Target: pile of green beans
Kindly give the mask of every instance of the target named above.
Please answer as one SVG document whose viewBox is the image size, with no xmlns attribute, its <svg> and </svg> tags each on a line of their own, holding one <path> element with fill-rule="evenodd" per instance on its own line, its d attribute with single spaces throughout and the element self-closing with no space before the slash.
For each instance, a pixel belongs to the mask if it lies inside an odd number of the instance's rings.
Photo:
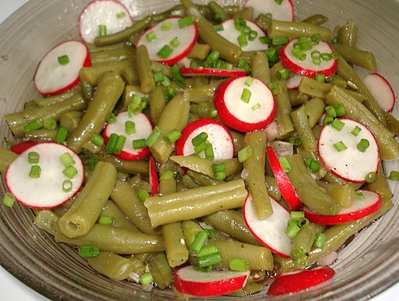
<svg viewBox="0 0 399 301">
<path fill-rule="evenodd" d="M 150 60 L 145 46 L 135 47 L 134 42 L 149 27 L 171 16 L 194 16 L 199 32 L 199 40 L 188 57 L 198 61 L 204 60 L 211 51 L 218 51 L 222 59 L 236 65 L 242 59 L 250 65 L 250 75 L 259 79 L 266 84 L 275 83 L 280 91 L 275 96 L 277 111 L 275 122 L 278 141 L 288 142 L 291 137 L 300 136 L 303 144 L 293 147 L 294 153 L 286 156 L 291 168 L 287 174 L 304 204 L 317 213 L 333 215 L 354 202 L 355 191 L 363 185 L 347 182 L 334 176 L 322 166 L 316 171 L 310 171 L 304 162 L 309 157 L 320 162 L 317 151 L 317 139 L 321 127 L 319 123 L 327 105 L 344 105 L 347 116 L 364 124 L 375 134 L 380 150 L 381 160 L 399 159 L 399 145 L 395 138 L 399 133 L 399 122 L 391 115 L 382 111 L 373 96 L 352 68 L 352 64 L 376 71 L 377 67 L 373 53 L 356 49 L 357 29 L 354 23 L 348 23 L 333 31 L 323 26 L 329 19 L 324 15 L 314 15 L 300 22 L 288 22 L 272 20 L 267 15 L 253 16 L 253 9 L 234 6 L 222 7 L 214 1 L 202 6 L 195 5 L 191 0 L 181 0 L 181 4 L 161 13 L 145 17 L 119 33 L 95 38 L 94 45 L 88 45 L 92 66 L 80 69 L 80 86 L 58 95 L 28 102 L 21 112 L 6 114 L 5 119 L 15 138 L 41 141 L 54 139 L 56 131 L 41 131 L 25 132 L 23 126 L 35 119 L 52 119 L 69 131 L 65 144 L 84 158 L 85 168 L 85 185 L 78 195 L 64 204 L 54 209 L 35 211 L 34 223 L 55 237 L 55 241 L 77 247 L 92 245 L 100 247 L 99 256 L 87 258 L 90 266 L 98 272 L 116 280 L 130 279 L 149 270 L 160 289 L 171 288 L 174 268 L 194 262 L 195 256 L 188 250 L 197 233 L 205 229 L 212 229 L 213 235 L 206 244 L 215 244 L 223 259 L 215 268 L 228 269 L 230 258 L 246 259 L 253 274 L 248 286 L 236 294 L 254 293 L 263 288 L 254 279 L 266 271 L 283 272 L 301 268 L 290 258 L 283 258 L 273 254 L 254 237 L 245 224 L 241 209 L 249 192 L 259 219 L 265 219 L 273 214 L 270 196 L 287 208 L 267 160 L 265 150 L 269 143 L 263 131 L 242 133 L 231 130 L 235 148 L 235 158 L 222 160 L 226 167 L 224 180 L 216 180 L 212 168 L 215 161 L 194 156 L 175 156 L 174 145 L 161 138 L 150 147 L 151 156 L 157 161 L 160 188 L 159 193 L 140 200 L 140 189 L 150 190 L 148 158 L 136 161 L 123 161 L 104 151 L 104 147 L 93 145 L 91 136 L 102 133 L 108 114 L 125 110 L 134 95 L 142 97 L 147 105 L 144 112 L 164 135 L 173 130 L 182 131 L 189 122 L 206 117 L 214 110 L 213 102 L 215 91 L 224 78 L 193 77 L 184 79 L 185 89 L 175 83 L 171 67 Z M 264 51 L 246 53 L 222 37 L 214 30 L 213 25 L 229 18 L 251 18 L 268 33 L 269 38 L 284 36 L 291 38 L 318 33 L 339 53 L 337 74 L 322 82 L 304 76 L 297 91 L 288 91 L 286 79 L 278 79 L 277 73 L 286 68 L 281 62 L 271 62 Z M 303 228 L 292 242 L 293 250 L 301 249 L 306 255 L 308 265 L 318 261 L 324 255 L 337 250 L 354 234 L 389 210 L 392 205 L 391 192 L 381 166 L 375 181 L 368 184 L 366 188 L 379 193 L 383 199 L 383 205 L 376 213 L 357 221 L 329 227 L 312 224 Z M 160 71 L 169 78 L 176 94 L 169 100 L 165 93 L 165 87 L 154 81 L 153 73 Z M 4 174 L 8 165 L 19 156 L 5 147 L 0 147 L 0 173 Z M 238 160 L 237 153 L 245 147 L 250 147 L 254 153 L 243 163 Z M 326 234 L 326 242 L 323 248 L 312 246 L 316 233 Z M 99 222 L 102 216 L 112 217 L 112 225 L 104 225 Z M 340 43 L 333 42 L 335 33 Z M 348 82 L 357 87 L 350 90 Z"/>
</svg>

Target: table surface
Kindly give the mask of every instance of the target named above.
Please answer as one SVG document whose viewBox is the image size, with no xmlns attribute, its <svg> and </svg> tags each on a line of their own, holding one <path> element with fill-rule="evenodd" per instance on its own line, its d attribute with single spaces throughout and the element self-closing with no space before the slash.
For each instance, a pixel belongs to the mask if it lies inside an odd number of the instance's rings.
<svg viewBox="0 0 399 301">
<path fill-rule="evenodd" d="M 48 299 L 39 294 L 24 284 L 7 272 L 4 268 L 0 267 L 0 300 L 27 301 L 48 301 Z M 30 0 L 0 0 L 0 24 L 15 11 Z M 399 300 L 399 284 L 398 284 L 383 293 L 372 299 L 372 301 L 388 301 Z"/>
</svg>

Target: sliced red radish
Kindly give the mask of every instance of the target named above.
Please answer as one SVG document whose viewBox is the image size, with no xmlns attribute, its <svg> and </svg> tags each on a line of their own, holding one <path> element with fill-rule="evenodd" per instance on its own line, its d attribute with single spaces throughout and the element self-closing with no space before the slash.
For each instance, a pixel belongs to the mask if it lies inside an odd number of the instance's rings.
<svg viewBox="0 0 399 301">
<path fill-rule="evenodd" d="M 188 20 L 185 18 L 179 18 L 169 18 L 159 23 L 142 34 L 137 43 L 136 47 L 143 45 L 147 48 L 150 59 L 159 62 L 170 65 L 174 64 L 178 62 L 189 54 L 193 48 L 197 40 L 198 34 L 197 26 L 195 22 L 188 25 L 178 25 L 184 20 Z"/>
<path fill-rule="evenodd" d="M 260 14 L 267 14 L 265 15 L 271 14 L 272 18 L 276 20 L 285 21 L 294 21 L 294 8 L 293 4 L 291 0 L 282 0 L 280 5 L 278 2 L 281 1 L 270 0 L 247 0 L 244 5 L 246 7 L 253 7 L 253 17 L 256 18 Z"/>
<path fill-rule="evenodd" d="M 20 154 L 22 153 L 33 146 L 37 145 L 38 143 L 38 142 L 27 140 L 28 141 L 23 141 L 13 145 L 13 146 L 9 149 L 15 153 Z"/>
<path fill-rule="evenodd" d="M 229 19 L 221 23 L 223 29 L 217 31 L 220 35 L 232 43 L 240 47 L 244 51 L 260 51 L 268 49 L 269 47 L 267 43 L 262 42 L 262 38 L 266 37 L 265 33 L 261 27 L 252 21 L 244 19 Z M 240 25 L 237 30 L 236 22 L 242 21 L 244 24 Z M 240 44 L 239 39 L 243 39 Z"/>
<path fill-rule="evenodd" d="M 5 181 L 8 191 L 15 197 L 17 201 L 28 207 L 36 209 L 47 209 L 55 207 L 65 202 L 76 194 L 81 187 L 84 179 L 84 170 L 82 161 L 76 153 L 64 145 L 51 142 L 43 142 L 35 145 L 22 152 L 8 167 L 5 174 Z M 60 156 L 66 156 L 73 159 L 69 168 L 76 170 L 76 174 L 71 178 L 64 174 L 64 170 L 67 168 Z M 30 176 L 32 166 L 40 166 L 39 177 L 35 178 Z M 37 163 L 30 163 L 32 154 L 39 154 Z"/>
<path fill-rule="evenodd" d="M 183 67 L 179 69 L 182 76 L 204 76 L 225 77 L 234 77 L 245 76 L 247 72 L 243 69 L 234 68 L 232 69 L 222 69 L 214 68 L 194 67 Z"/>
<path fill-rule="evenodd" d="M 326 266 L 322 266 L 315 269 L 309 270 L 303 270 L 279 274 L 269 288 L 267 294 L 270 295 L 276 296 L 288 294 L 302 291 L 318 285 L 327 281 L 331 279 L 335 275 L 335 271 L 330 267 Z"/>
<path fill-rule="evenodd" d="M 296 191 L 284 170 L 280 163 L 278 158 L 272 146 L 266 146 L 266 152 L 267 156 L 270 166 L 275 178 L 280 192 L 287 204 L 291 210 L 297 210 L 302 207 L 302 203 L 299 197 L 296 192 Z"/>
<path fill-rule="evenodd" d="M 37 68 L 34 77 L 34 83 L 37 89 L 42 95 L 47 96 L 58 94 L 72 88 L 79 83 L 79 72 L 82 67 L 86 67 L 91 65 L 89 52 L 87 46 L 82 42 L 74 40 L 67 41 L 57 45 L 45 54 Z"/>
<path fill-rule="evenodd" d="M 307 208 L 304 208 L 305 216 L 312 222 L 316 224 L 327 225 L 333 225 L 350 222 L 363 218 L 379 210 L 382 204 L 382 199 L 380 195 L 376 192 L 365 190 L 357 190 L 356 193 L 357 197 L 356 197 L 352 206 L 347 208 L 342 208 L 338 214 L 334 215 L 324 215 L 318 214 L 314 212 Z"/>
<path fill-rule="evenodd" d="M 376 100 L 382 109 L 387 112 L 391 112 L 395 105 L 396 101 L 396 97 L 391 85 L 386 78 L 381 75 L 377 73 L 371 73 L 362 79 L 364 83 Z"/>
<path fill-rule="evenodd" d="M 89 3 L 80 14 L 78 22 L 80 35 L 86 43 L 93 43 L 96 37 L 102 35 L 108 35 L 113 34 L 133 25 L 133 21 L 128 10 L 123 4 L 118 1 L 112 0 L 97 0 Z"/>
<path fill-rule="evenodd" d="M 206 297 L 216 296 L 231 293 L 244 287 L 250 274 L 250 271 L 243 272 L 227 270 L 212 270 L 209 272 L 203 272 L 194 270 L 193 266 L 188 266 L 177 269 L 174 273 L 174 286 L 177 291 L 181 293 L 191 295 L 191 296 Z"/>
<path fill-rule="evenodd" d="M 117 157 L 123 160 L 129 161 L 138 160 L 143 158 L 147 156 L 150 152 L 148 146 L 141 148 L 135 149 L 133 146 L 133 140 L 139 140 L 146 139 L 152 133 L 153 127 L 150 121 L 146 115 L 142 113 L 136 114 L 138 115 L 132 114 L 131 115 L 126 111 L 121 111 L 116 117 L 116 123 L 108 123 L 105 127 L 103 132 L 104 142 L 106 144 L 108 143 L 110 136 L 114 133 L 118 135 L 122 135 L 126 137 L 126 140 L 120 154 L 113 154 Z M 133 122 L 135 126 L 135 133 L 131 134 L 126 133 L 126 122 Z"/>
<path fill-rule="evenodd" d="M 348 181 L 361 183 L 366 181 L 367 175 L 371 172 L 377 173 L 380 161 L 379 156 L 379 150 L 377 142 L 374 136 L 369 129 L 362 124 L 354 120 L 346 118 L 340 118 L 335 121 L 337 123 L 336 127 L 330 124 L 325 125 L 321 130 L 318 141 L 318 149 L 319 155 L 326 168 L 336 175 Z M 358 148 L 362 142 L 370 144 L 364 151 L 360 151 Z M 338 130 L 335 128 L 342 124 L 342 129 Z"/>
<path fill-rule="evenodd" d="M 295 90 L 298 89 L 300 83 L 303 77 L 303 75 L 296 73 L 293 76 L 288 78 L 287 81 L 287 89 L 291 90 Z"/>
<path fill-rule="evenodd" d="M 294 72 L 303 75 L 314 78 L 318 74 L 322 74 L 328 77 L 332 75 L 336 72 L 337 68 L 337 61 L 332 57 L 330 57 L 334 51 L 329 44 L 321 40 L 309 50 L 303 50 L 303 53 L 306 55 L 305 58 L 299 58 L 293 54 L 294 46 L 297 50 L 298 38 L 294 38 L 281 49 L 279 56 L 282 63 L 288 68 Z M 324 57 L 328 58 L 328 60 L 320 59 Z M 315 55 L 314 51 L 319 52 Z"/>
<path fill-rule="evenodd" d="M 287 224 L 291 217 L 289 212 L 281 205 L 277 201 L 270 197 L 273 213 L 270 217 L 260 220 L 258 219 L 252 202 L 252 198 L 250 194 L 248 194 L 243 207 L 243 214 L 245 223 L 250 231 L 259 242 L 266 247 L 279 256 L 289 258 L 290 255 L 292 239 L 285 233 L 287 226 Z"/>
<path fill-rule="evenodd" d="M 214 104 L 220 118 L 226 125 L 238 131 L 245 132 L 253 131 L 263 129 L 273 121 L 276 114 L 276 104 L 273 94 L 267 85 L 258 79 L 247 76 L 232 78 L 228 79 L 219 85 L 215 92 Z"/>
<path fill-rule="evenodd" d="M 150 193 L 152 196 L 156 195 L 159 191 L 159 183 L 156 165 L 156 163 L 153 157 L 151 156 L 150 155 L 149 162 L 149 179 L 150 189 Z"/>
<path fill-rule="evenodd" d="M 183 129 L 181 138 L 175 142 L 175 155 L 189 156 L 195 153 L 195 147 L 193 143 L 193 139 L 202 133 L 206 133 L 206 140 L 212 145 L 214 157 L 215 160 L 233 158 L 234 154 L 234 146 L 233 139 L 230 132 L 227 127 L 218 121 L 210 118 L 201 118 L 190 123 Z M 205 157 L 204 151 L 199 153 L 200 157 Z"/>
</svg>

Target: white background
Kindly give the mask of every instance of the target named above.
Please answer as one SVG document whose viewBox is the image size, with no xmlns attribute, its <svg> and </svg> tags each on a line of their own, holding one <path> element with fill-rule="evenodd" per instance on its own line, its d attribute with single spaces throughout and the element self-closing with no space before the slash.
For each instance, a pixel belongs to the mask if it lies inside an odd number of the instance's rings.
<svg viewBox="0 0 399 301">
<path fill-rule="evenodd" d="M 0 300 L 25 301 L 48 301 L 48 300 L 25 285 L 11 275 L 5 270 L 0 266 Z M 10 15 L 21 6 L 28 2 L 28 0 L 0 0 L 0 24 Z M 390 301 L 399 300 L 399 284 L 392 288 L 376 297 L 371 301 Z"/>
</svg>

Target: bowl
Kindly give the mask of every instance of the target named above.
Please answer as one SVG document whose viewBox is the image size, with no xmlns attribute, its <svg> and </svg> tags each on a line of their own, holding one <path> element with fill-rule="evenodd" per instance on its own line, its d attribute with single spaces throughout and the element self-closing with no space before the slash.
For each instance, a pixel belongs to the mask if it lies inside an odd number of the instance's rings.
<svg viewBox="0 0 399 301">
<path fill-rule="evenodd" d="M 41 230 L 32 223 L 33 211 L 19 204 L 9 208 L 0 204 L 0 264 L 14 276 L 39 293 L 52 300 L 172 300 L 177 298 L 172 291 L 154 290 L 149 294 L 133 283 L 113 281 L 93 271 L 74 249 L 64 244 L 56 244 L 52 236 Z M 77 20 L 80 12 L 89 1 L 85 0 L 31 0 L 0 25 L 0 114 L 1 118 L 0 129 L 0 137 L 12 138 L 4 118 L 5 114 L 21 110 L 25 101 L 41 98 L 39 93 L 35 90 L 32 79 L 38 63 L 46 51 L 61 41 L 78 37 Z M 248 300 L 367 300 L 389 288 L 399 281 L 399 210 L 396 205 L 391 210 L 358 234 L 343 248 L 339 251 L 338 260 L 333 264 L 336 274 L 332 282 L 294 295 L 278 297 L 269 297 L 263 292 L 247 297 Z M 328 1 L 294 0 L 296 19 L 301 20 L 318 12 L 329 17 L 328 27 L 333 28 L 351 20 L 359 27 L 358 48 L 374 52 L 378 63 L 379 72 L 389 80 L 395 91 L 399 91 L 399 67 L 397 14 L 399 13 L 399 2 L 392 0 L 377 1 L 369 0 L 342 0 Z M 171 0 L 160 1 L 156 0 L 123 0 L 135 20 L 148 14 L 164 10 L 179 2 Z M 399 166 L 397 161 L 384 162 L 386 170 L 398 170 Z M 390 182 L 393 195 L 393 201 L 397 203 L 399 185 Z M 1 198 L 5 192 L 5 183 L 1 181 Z M 240 2 L 225 0 L 221 4 L 236 4 Z M 215 300 L 235 300 L 231 297 L 219 297 Z M 367 74 L 364 70 L 358 68 L 359 74 Z M 398 107 L 392 113 L 399 117 Z"/>
</svg>

